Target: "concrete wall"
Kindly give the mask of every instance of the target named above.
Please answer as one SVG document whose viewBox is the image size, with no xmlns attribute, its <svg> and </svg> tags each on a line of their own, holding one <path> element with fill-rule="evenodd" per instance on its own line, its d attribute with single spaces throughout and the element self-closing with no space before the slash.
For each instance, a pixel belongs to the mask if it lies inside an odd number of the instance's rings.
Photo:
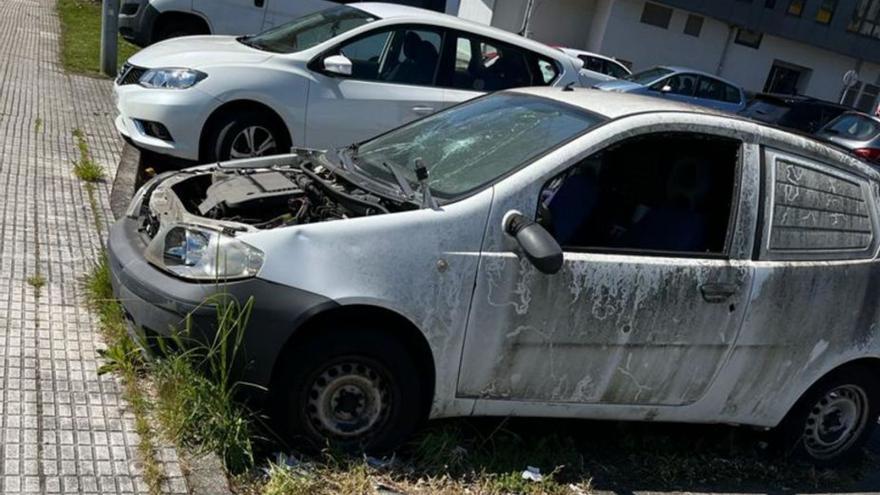
<svg viewBox="0 0 880 495">
<path fill-rule="evenodd" d="M 452 1 L 447 3 L 447 12 L 465 19 L 486 24 L 491 24 L 493 14 L 496 4 L 496 0 L 454 0 L 455 7 L 451 7 Z"/>
<path fill-rule="evenodd" d="M 835 101 L 839 99 L 842 88 L 842 78 L 845 72 L 856 67 L 857 60 L 786 39 L 765 35 L 758 50 L 736 44 L 730 46 L 728 57 L 722 76 L 741 84 L 748 90 L 757 91 L 762 90 L 774 61 L 777 60 L 811 69 L 811 73 L 802 92 L 810 96 Z"/>
<path fill-rule="evenodd" d="M 530 23 L 528 37 L 532 38 L 550 45 L 582 48 L 587 45 L 591 27 L 596 0 L 534 0 L 533 13 Z M 491 24 L 496 27 L 514 32 L 519 32 L 522 26 L 527 0 L 496 0 Z"/>
<path fill-rule="evenodd" d="M 665 29 L 640 22 L 644 1 L 640 0 L 618 0 L 613 2 L 602 42 L 598 47 L 598 52 L 633 62 L 633 70 L 637 71 L 656 65 L 682 65 L 712 73 L 716 71 L 730 30 L 727 24 L 705 17 L 699 38 L 687 35 L 683 33 L 688 13 L 679 9 L 674 9 L 669 28 Z"/>
</svg>

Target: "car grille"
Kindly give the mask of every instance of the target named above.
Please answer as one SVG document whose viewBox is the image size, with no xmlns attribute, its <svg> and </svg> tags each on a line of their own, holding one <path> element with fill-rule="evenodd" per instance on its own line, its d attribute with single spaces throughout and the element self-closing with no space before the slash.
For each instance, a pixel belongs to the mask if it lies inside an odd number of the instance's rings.
<svg viewBox="0 0 880 495">
<path fill-rule="evenodd" d="M 147 70 L 147 69 L 142 68 L 125 63 L 120 71 L 116 81 L 118 85 L 123 85 L 136 84 Z"/>
</svg>

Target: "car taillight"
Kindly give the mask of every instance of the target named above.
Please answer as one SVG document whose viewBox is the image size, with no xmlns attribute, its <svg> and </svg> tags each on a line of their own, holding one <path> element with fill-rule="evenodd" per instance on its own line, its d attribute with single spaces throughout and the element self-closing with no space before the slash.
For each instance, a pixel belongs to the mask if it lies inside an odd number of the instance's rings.
<svg viewBox="0 0 880 495">
<path fill-rule="evenodd" d="M 860 148 L 852 151 L 858 156 L 867 160 L 876 162 L 880 162 L 880 148 Z"/>
</svg>

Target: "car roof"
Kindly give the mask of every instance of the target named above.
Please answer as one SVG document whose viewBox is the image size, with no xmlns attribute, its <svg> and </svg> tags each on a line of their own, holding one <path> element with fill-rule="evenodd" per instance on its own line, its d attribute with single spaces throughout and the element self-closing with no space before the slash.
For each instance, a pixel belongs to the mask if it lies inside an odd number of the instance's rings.
<svg viewBox="0 0 880 495">
<path fill-rule="evenodd" d="M 575 55 L 584 55 L 593 57 L 609 61 L 614 62 L 621 65 L 619 61 L 612 57 L 597 53 L 583 50 L 565 47 L 556 47 L 564 52 L 569 53 Z"/>
<path fill-rule="evenodd" d="M 755 135 L 762 135 L 801 149 L 808 147 L 814 151 L 835 158 L 838 163 L 842 157 L 848 163 L 850 169 L 855 170 L 876 180 L 880 179 L 880 175 L 866 162 L 854 156 L 849 150 L 812 135 L 798 133 L 736 115 L 707 108 L 666 99 L 629 93 L 612 92 L 583 88 L 529 87 L 506 90 L 506 93 L 526 94 L 550 99 L 577 107 L 600 115 L 612 120 L 642 113 L 663 112 L 677 112 L 718 116 L 753 126 Z M 879 118 L 858 112 L 850 112 L 879 120 Z"/>
<path fill-rule="evenodd" d="M 346 5 L 362 10 L 383 20 L 408 21 L 426 23 L 464 31 L 492 38 L 499 41 L 523 47 L 554 59 L 571 58 L 568 54 L 540 42 L 504 30 L 457 17 L 411 6 L 378 2 L 355 2 Z"/>
<path fill-rule="evenodd" d="M 610 119 L 614 119 L 634 114 L 648 112 L 673 111 L 719 115 L 728 115 L 706 107 L 693 105 L 668 99 L 622 92 L 613 92 L 582 88 L 572 87 L 565 90 L 557 87 L 530 87 L 512 89 L 507 91 L 534 95 L 551 99 L 581 108 L 588 111 L 602 115 Z"/>
<path fill-rule="evenodd" d="M 737 88 L 743 91 L 739 84 L 714 74 L 713 74 L 699 70 L 681 66 L 675 66 L 661 65 L 655 67 L 669 70 L 675 73 L 689 73 L 704 76 L 721 81 Z"/>
</svg>

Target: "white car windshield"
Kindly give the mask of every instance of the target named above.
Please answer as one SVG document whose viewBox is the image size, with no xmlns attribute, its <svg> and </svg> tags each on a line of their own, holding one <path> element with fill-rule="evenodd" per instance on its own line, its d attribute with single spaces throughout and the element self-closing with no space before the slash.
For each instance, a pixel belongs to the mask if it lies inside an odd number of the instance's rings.
<svg viewBox="0 0 880 495">
<path fill-rule="evenodd" d="M 288 23 L 275 27 L 256 35 L 241 37 L 239 41 L 254 48 L 267 51 L 282 53 L 292 53 L 308 49 L 331 39 L 341 34 L 376 20 L 374 16 L 362 10 L 346 6 L 339 6 L 301 17 Z"/>
<path fill-rule="evenodd" d="M 474 100 L 392 131 L 358 146 L 355 162 L 360 169 L 369 175 L 393 183 L 391 168 L 411 184 L 416 184 L 415 161 L 420 158 L 429 172 L 428 185 L 434 195 L 448 200 L 476 190 L 502 177 L 599 124 L 605 118 L 554 100 L 521 94 L 501 93 Z"/>
</svg>

